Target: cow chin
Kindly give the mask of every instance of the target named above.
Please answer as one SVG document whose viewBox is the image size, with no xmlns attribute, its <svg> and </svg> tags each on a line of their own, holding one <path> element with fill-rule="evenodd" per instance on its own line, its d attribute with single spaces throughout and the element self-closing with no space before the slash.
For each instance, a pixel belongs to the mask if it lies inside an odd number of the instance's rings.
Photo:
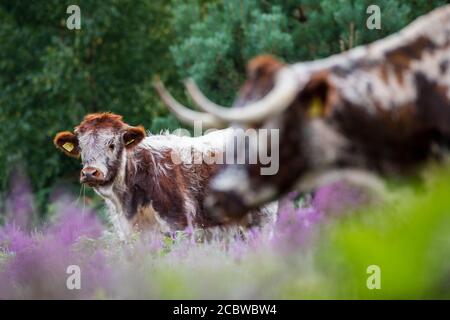
<svg viewBox="0 0 450 320">
<path fill-rule="evenodd" d="M 235 221 L 239 221 L 246 213 L 250 211 L 250 208 L 246 206 L 241 197 L 236 193 L 231 191 L 227 192 L 213 192 L 205 198 L 205 208 L 209 215 L 211 217 L 216 220 L 220 223 L 227 223 Z"/>
<path fill-rule="evenodd" d="M 97 187 L 101 186 L 104 182 L 103 180 L 80 180 L 80 183 L 86 185 L 90 187 Z"/>
</svg>

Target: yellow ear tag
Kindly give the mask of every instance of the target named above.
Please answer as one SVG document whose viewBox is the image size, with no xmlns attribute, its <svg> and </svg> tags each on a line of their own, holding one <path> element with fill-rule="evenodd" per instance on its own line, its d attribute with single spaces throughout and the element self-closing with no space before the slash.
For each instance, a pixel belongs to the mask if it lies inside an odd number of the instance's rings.
<svg viewBox="0 0 450 320">
<path fill-rule="evenodd" d="M 308 114 L 310 118 L 316 118 L 321 116 L 323 107 L 321 99 L 319 97 L 315 96 L 316 97 L 313 97 L 311 104 L 308 111 Z"/>
<path fill-rule="evenodd" d="M 135 140 L 136 139 L 132 139 L 128 141 L 127 141 L 125 145 L 127 146 L 134 142 Z"/>
<path fill-rule="evenodd" d="M 74 144 L 70 142 L 65 142 L 67 143 L 64 143 L 62 147 L 67 151 L 70 152 L 74 149 Z"/>
</svg>

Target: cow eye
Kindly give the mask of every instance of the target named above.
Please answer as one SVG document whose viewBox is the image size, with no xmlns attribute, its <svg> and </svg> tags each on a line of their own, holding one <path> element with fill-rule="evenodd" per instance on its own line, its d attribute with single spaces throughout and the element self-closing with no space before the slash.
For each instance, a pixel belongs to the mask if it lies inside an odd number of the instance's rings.
<svg viewBox="0 0 450 320">
<path fill-rule="evenodd" d="M 110 145 L 109 143 L 109 148 L 112 152 L 114 150 L 115 146 L 112 142 Z"/>
</svg>

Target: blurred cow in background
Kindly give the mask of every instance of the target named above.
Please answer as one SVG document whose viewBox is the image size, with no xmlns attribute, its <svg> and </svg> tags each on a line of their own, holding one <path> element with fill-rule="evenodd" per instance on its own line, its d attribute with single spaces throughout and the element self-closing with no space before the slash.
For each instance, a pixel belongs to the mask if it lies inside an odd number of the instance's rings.
<svg viewBox="0 0 450 320">
<path fill-rule="evenodd" d="M 190 110 L 173 101 L 165 90 L 160 92 L 166 103 L 179 118 L 186 121 L 201 119 L 206 125 L 220 127 L 231 123 L 240 128 L 279 128 L 280 167 L 276 175 L 260 175 L 261 164 L 227 165 L 213 180 L 211 186 L 213 191 L 207 201 L 212 213 L 228 217 L 240 217 L 249 210 L 273 200 L 293 189 L 307 190 L 344 177 L 379 187 L 371 174 L 398 175 L 411 173 L 428 159 L 441 156 L 443 150 L 450 146 L 450 6 L 447 5 L 419 18 L 401 31 L 384 39 L 322 60 L 286 65 L 269 56 L 257 57 L 249 63 L 246 82 L 241 89 L 233 108 L 225 108 L 211 102 L 202 94 L 193 81 L 187 81 L 187 88 L 193 100 L 204 112 Z"/>
</svg>

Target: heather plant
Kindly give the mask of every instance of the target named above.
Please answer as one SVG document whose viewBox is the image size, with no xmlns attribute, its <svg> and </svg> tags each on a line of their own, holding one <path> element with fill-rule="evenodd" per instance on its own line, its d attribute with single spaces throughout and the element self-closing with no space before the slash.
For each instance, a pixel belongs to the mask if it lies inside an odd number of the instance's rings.
<svg viewBox="0 0 450 320">
<path fill-rule="evenodd" d="M 18 228 L 24 231 L 30 231 L 33 224 L 33 220 L 35 219 L 35 211 L 30 182 L 18 169 L 12 176 L 11 182 L 12 181 L 10 190 L 6 204 L 6 210 L 8 213 L 7 217 L 9 225 L 13 225 Z"/>
<path fill-rule="evenodd" d="M 437 298 L 449 297 L 448 278 L 450 267 L 446 257 L 450 250 L 448 234 L 450 228 L 449 201 L 445 195 L 450 191 L 450 169 L 442 168 L 429 175 L 424 188 L 406 192 L 395 189 L 391 192 L 401 195 L 394 201 L 367 208 L 368 191 L 341 182 L 319 188 L 302 202 L 297 200 L 306 195 L 290 194 L 280 203 L 278 219 L 273 225 L 247 231 L 233 230 L 224 235 L 220 230 L 211 230 L 208 238 L 198 236 L 201 230 L 190 229 L 166 235 L 156 233 L 134 234 L 125 242 L 119 240 L 101 221 L 93 210 L 66 196 L 58 197 L 53 205 L 55 214 L 42 224 L 34 221 L 29 229 L 15 223 L 14 212 L 7 212 L 6 222 L 0 229 L 0 299 L 33 298 L 96 299 L 139 298 L 186 299 L 199 298 L 209 299 L 300 298 Z M 366 285 L 367 269 L 369 265 L 377 265 L 381 268 L 382 286 L 380 290 L 369 290 Z M 81 289 L 68 290 L 67 283 L 67 267 L 71 265 L 79 266 L 81 271 Z M 12 197 L 24 207 L 32 207 L 32 203 L 21 203 L 25 199 L 34 201 L 30 193 L 26 198 Z M 10 209 L 20 205 L 11 203 Z"/>
<path fill-rule="evenodd" d="M 103 281 L 109 274 L 105 271 L 106 265 L 103 259 L 103 252 L 97 250 L 86 255 L 86 251 L 78 250 L 73 246 L 84 238 L 94 239 L 102 235 L 103 228 L 96 216 L 91 212 L 84 212 L 70 203 L 62 202 L 58 204 L 60 212 L 51 225 L 44 225 L 39 229 L 28 230 L 16 223 L 17 219 L 14 211 L 8 212 L 6 223 L 0 231 L 0 249 L 5 256 L 0 273 L 0 298 L 66 298 L 89 297 L 96 290 L 102 287 Z M 85 286 L 81 296 L 78 296 L 79 292 L 68 291 L 65 283 L 67 266 L 75 264 L 82 267 Z M 23 193 L 22 197 L 14 197 L 10 209 L 33 206 L 22 202 L 24 197 L 32 202 L 32 197 Z"/>
</svg>

